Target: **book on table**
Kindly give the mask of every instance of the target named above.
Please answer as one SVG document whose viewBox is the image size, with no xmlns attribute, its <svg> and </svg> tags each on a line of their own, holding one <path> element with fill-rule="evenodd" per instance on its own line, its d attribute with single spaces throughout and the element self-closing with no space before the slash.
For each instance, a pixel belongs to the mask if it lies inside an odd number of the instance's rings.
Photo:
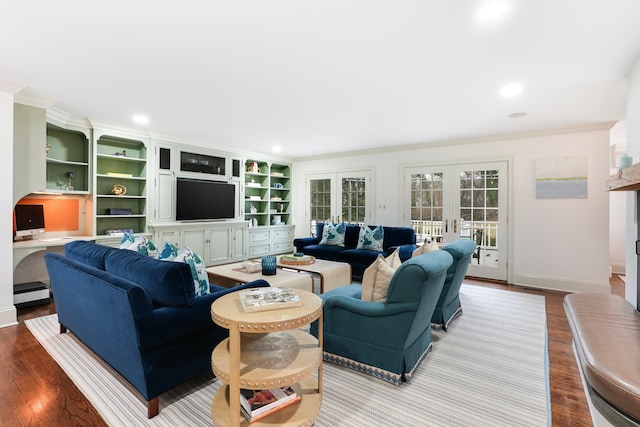
<svg viewBox="0 0 640 427">
<path fill-rule="evenodd" d="M 249 422 L 253 422 L 294 403 L 302 398 L 290 387 L 283 388 L 256 390 L 240 389 L 240 395 L 241 411 Z"/>
<path fill-rule="evenodd" d="M 239 292 L 239 297 L 244 311 L 248 313 L 301 306 L 302 304 L 299 296 L 290 288 L 266 287 Z"/>
</svg>

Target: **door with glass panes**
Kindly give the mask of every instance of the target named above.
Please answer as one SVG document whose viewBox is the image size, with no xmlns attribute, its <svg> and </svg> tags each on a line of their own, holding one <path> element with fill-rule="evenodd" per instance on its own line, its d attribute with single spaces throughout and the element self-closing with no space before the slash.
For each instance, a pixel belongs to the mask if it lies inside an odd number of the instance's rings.
<svg viewBox="0 0 640 427">
<path fill-rule="evenodd" d="M 508 252 L 507 247 L 508 238 L 507 215 L 507 187 L 508 165 L 506 161 L 485 163 L 405 168 L 406 192 L 405 196 L 406 204 L 405 209 L 420 243 L 429 237 L 445 244 L 460 238 L 475 240 L 477 248 L 471 259 L 468 274 L 472 276 L 507 281 Z"/>
<path fill-rule="evenodd" d="M 306 216 L 310 234 L 315 237 L 316 223 L 328 220 L 334 223 L 342 221 L 349 223 L 366 224 L 371 221 L 370 171 L 355 171 L 347 172 L 320 174 L 309 174 L 306 179 L 307 191 L 307 207 Z"/>
</svg>

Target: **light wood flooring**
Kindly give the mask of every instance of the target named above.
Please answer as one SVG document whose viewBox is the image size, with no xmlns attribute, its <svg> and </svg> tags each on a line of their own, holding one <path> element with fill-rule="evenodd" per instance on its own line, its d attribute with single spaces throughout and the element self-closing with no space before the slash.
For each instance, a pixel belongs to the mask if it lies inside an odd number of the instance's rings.
<svg viewBox="0 0 640 427">
<path fill-rule="evenodd" d="M 18 313 L 19 325 L 0 329 L 0 362 L 2 369 L 0 376 L 0 426 L 6 427 L 19 426 L 107 426 L 99 414 L 29 332 L 24 324 L 24 320 L 56 312 L 52 302 L 48 305 L 21 309 Z M 466 279 L 465 283 L 502 289 L 515 292 L 524 292 L 546 296 L 546 302 L 549 352 L 551 401 L 553 426 L 592 426 L 589 412 L 571 344 L 571 335 L 562 304 L 564 293 L 526 289 L 511 285 Z M 615 275 L 611 280 L 612 293 L 623 295 L 624 283 Z"/>
</svg>

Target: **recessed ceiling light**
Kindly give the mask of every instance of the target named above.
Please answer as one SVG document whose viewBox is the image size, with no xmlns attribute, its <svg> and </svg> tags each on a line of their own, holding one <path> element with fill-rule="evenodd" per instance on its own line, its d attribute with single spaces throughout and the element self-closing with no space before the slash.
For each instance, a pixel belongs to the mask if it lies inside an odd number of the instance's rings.
<svg viewBox="0 0 640 427">
<path fill-rule="evenodd" d="M 527 115 L 527 113 L 523 112 L 515 112 L 517 113 L 513 113 L 507 116 L 510 118 L 519 118 L 523 117 Z"/>
<path fill-rule="evenodd" d="M 147 124 L 149 121 L 148 117 L 147 117 L 143 115 L 135 115 L 133 118 L 134 122 L 135 122 L 139 124 Z"/>
<path fill-rule="evenodd" d="M 273 146 L 272 149 L 272 151 L 278 153 L 282 151 L 282 147 L 278 146 Z"/>
<path fill-rule="evenodd" d="M 508 98 L 515 97 L 521 94 L 523 90 L 522 85 L 518 83 L 511 83 L 504 86 L 500 89 L 500 96 Z"/>
<path fill-rule="evenodd" d="M 483 22 L 492 21 L 502 17 L 508 12 L 509 8 L 509 2 L 502 0 L 497 0 L 493 1 L 489 1 L 484 3 L 477 9 L 477 13 L 476 15 L 478 20 Z"/>
</svg>

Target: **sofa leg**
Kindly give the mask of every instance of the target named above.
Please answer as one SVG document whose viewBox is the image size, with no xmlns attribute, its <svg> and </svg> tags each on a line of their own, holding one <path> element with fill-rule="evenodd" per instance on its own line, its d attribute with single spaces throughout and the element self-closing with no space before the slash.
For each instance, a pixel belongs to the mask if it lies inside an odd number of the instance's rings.
<svg viewBox="0 0 640 427">
<path fill-rule="evenodd" d="M 60 334 L 62 334 L 66 333 L 68 329 L 67 328 L 67 327 L 62 324 L 59 324 L 59 330 Z"/>
<path fill-rule="evenodd" d="M 155 417 L 159 412 L 159 397 L 157 397 L 147 402 L 149 403 L 148 404 L 148 417 L 149 419 Z"/>
</svg>

